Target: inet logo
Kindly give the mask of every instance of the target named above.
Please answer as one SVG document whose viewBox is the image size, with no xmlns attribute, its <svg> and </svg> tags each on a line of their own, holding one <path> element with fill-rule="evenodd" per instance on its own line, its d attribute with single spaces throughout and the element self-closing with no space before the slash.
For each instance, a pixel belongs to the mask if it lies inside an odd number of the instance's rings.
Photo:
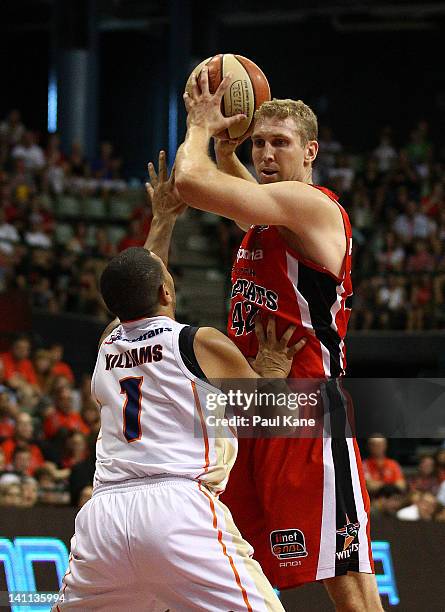
<svg viewBox="0 0 445 612">
<path fill-rule="evenodd" d="M 7 587 L 9 592 L 19 591 L 36 592 L 36 587 L 33 563 L 38 562 L 54 562 L 60 588 L 64 574 L 68 566 L 68 552 L 64 543 L 57 538 L 43 537 L 17 537 L 12 541 L 5 538 L 0 538 L 0 560 L 3 564 L 5 573 Z M 12 612 L 43 612 L 43 605 L 35 606 L 17 606 L 11 605 Z"/>
</svg>

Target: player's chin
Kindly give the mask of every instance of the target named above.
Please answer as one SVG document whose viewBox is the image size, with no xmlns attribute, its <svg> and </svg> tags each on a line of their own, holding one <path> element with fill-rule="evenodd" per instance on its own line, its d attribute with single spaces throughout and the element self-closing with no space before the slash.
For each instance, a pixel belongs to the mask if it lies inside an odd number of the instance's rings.
<svg viewBox="0 0 445 612">
<path fill-rule="evenodd" d="M 258 177 L 261 184 L 265 184 L 272 183 L 276 182 L 280 180 L 278 172 L 270 174 L 265 174 L 267 173 L 260 172 Z"/>
</svg>

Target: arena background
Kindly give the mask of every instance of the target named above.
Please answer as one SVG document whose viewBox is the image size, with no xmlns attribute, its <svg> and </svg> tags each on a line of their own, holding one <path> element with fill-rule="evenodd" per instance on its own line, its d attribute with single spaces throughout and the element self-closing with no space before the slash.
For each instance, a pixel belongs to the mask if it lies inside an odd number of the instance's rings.
<svg viewBox="0 0 445 612">
<path fill-rule="evenodd" d="M 195 0 L 4 0 L 0 7 L 1 90 L 0 105 L 0 209 L 5 216 L 0 221 L 0 351 L 8 351 L 17 333 L 26 332 L 32 341 L 31 356 L 55 343 L 63 344 L 64 360 L 73 370 L 77 410 L 89 410 L 85 391 L 95 358 L 97 341 L 109 318 L 94 285 L 106 258 L 124 245 L 140 242 L 151 216 L 142 187 L 147 163 L 164 147 L 171 158 L 184 133 L 185 119 L 181 96 L 186 76 L 197 62 L 218 52 L 237 52 L 257 62 L 268 77 L 274 97 L 300 98 L 312 106 L 319 117 L 321 148 L 317 170 L 320 181 L 338 190 L 354 224 L 354 255 L 355 315 L 348 337 L 348 375 L 363 378 L 445 378 L 445 235 L 444 138 L 445 76 L 442 53 L 445 15 L 444 2 L 309 2 L 221 1 L 216 4 Z M 54 449 L 44 430 L 47 407 L 58 401 L 44 372 L 42 391 L 27 404 L 7 380 L 0 380 L 0 395 L 8 391 L 21 411 L 33 416 L 33 441 L 59 472 L 53 477 L 56 495 L 48 496 L 39 480 L 38 507 L 0 510 L 0 590 L 57 589 L 54 560 L 44 563 L 43 549 L 34 553 L 35 585 L 20 573 L 14 538 L 41 536 L 69 544 L 75 508 L 52 507 L 78 503 L 70 476 L 61 470 L 72 469 L 77 460 L 66 456 L 66 447 Z M 177 222 L 170 259 L 178 289 L 178 319 L 193 323 L 225 328 L 230 264 L 241 235 L 229 224 L 208 214 L 190 210 Z M 414 524 L 401 521 L 377 504 L 373 540 L 389 543 L 378 566 L 387 609 L 414 610 L 444 610 L 444 569 L 444 513 L 438 504 L 430 518 Z M 417 472 L 422 455 L 436 456 L 445 438 L 444 420 L 425 434 L 389 440 L 388 456 L 401 463 L 409 486 L 403 505 L 415 504 L 420 489 L 437 493 L 437 483 L 445 478 L 445 458 L 436 463 L 437 475 Z M 20 111 L 21 121 L 44 156 L 43 164 L 21 168 L 9 119 L 12 109 Z M 283 596 L 286 609 L 330 609 L 322 589 L 313 587 Z M 31 473 L 8 461 L 1 473 Z M 17 420 L 2 403 L 0 423 Z M 112 143 L 113 151 L 106 159 L 99 153 L 103 142 Z M 76 140 L 82 152 L 79 165 L 70 151 Z M 81 464 L 88 473 L 92 455 L 85 449 Z M 388 137 L 387 158 L 379 153 L 383 137 Z M 92 421 L 87 442 L 92 446 L 95 425 Z M 418 230 L 405 229 L 416 215 Z M 249 162 L 248 145 L 243 146 L 242 159 Z M 392 246 L 387 244 L 389 231 L 395 235 Z M 366 456 L 366 439 L 360 441 Z"/>
</svg>

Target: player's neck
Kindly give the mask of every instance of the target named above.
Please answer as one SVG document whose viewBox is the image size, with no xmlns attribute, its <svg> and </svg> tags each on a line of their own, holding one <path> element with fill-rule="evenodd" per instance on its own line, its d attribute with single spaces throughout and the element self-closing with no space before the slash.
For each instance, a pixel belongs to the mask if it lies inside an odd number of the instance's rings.
<svg viewBox="0 0 445 612">
<path fill-rule="evenodd" d="M 311 184 L 313 183 L 312 172 L 312 166 L 310 166 L 305 169 L 303 177 L 302 182 L 307 184 Z"/>
<path fill-rule="evenodd" d="M 164 306 L 160 305 L 157 310 L 153 316 L 162 316 L 170 318 L 174 320 L 175 320 L 175 311 L 171 304 L 168 304 L 170 305 Z"/>
</svg>

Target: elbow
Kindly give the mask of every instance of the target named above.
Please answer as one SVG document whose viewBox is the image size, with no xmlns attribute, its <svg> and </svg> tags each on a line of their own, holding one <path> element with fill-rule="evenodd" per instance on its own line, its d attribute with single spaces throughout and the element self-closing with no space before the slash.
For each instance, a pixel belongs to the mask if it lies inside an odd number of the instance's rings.
<svg viewBox="0 0 445 612">
<path fill-rule="evenodd" d="M 193 206 L 201 200 L 202 196 L 202 190 L 201 177 L 192 170 L 188 170 L 186 171 L 182 171 L 176 172 L 175 181 L 175 185 L 180 196 L 187 204 Z"/>
<path fill-rule="evenodd" d="M 182 171 L 177 170 L 175 177 L 175 186 L 181 198 L 185 201 L 189 202 L 189 198 L 193 196 L 194 186 L 194 182 L 193 177 L 190 172 Z"/>
</svg>

